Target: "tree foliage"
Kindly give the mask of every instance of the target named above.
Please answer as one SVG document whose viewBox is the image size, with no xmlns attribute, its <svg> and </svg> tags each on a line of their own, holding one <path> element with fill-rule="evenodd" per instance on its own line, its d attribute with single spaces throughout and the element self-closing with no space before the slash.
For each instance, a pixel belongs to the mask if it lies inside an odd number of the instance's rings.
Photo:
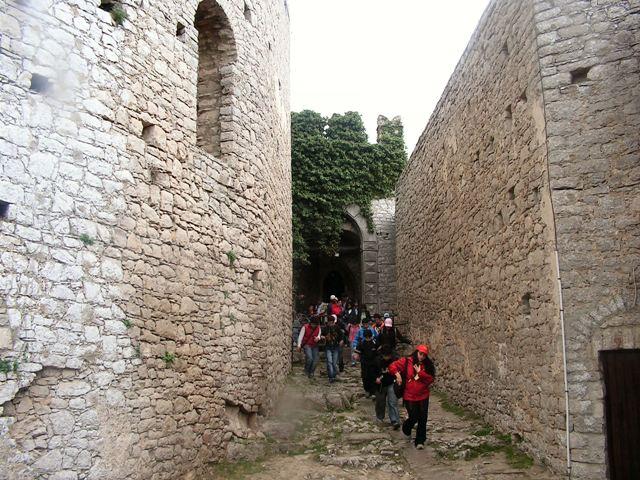
<svg viewBox="0 0 640 480">
<path fill-rule="evenodd" d="M 368 142 L 366 131 L 360 113 L 348 112 L 343 115 L 335 114 L 328 118 L 309 110 L 292 113 L 292 172 L 294 261 L 299 265 L 308 263 L 310 252 L 315 251 L 332 256 L 338 249 L 345 208 L 352 204 L 358 204 L 370 223 L 370 206 L 373 199 L 384 198 L 392 195 L 399 175 L 406 162 L 406 152 L 403 136 L 403 129 L 399 117 L 390 121 L 382 116 L 378 128 L 378 143 L 372 144 Z"/>
</svg>

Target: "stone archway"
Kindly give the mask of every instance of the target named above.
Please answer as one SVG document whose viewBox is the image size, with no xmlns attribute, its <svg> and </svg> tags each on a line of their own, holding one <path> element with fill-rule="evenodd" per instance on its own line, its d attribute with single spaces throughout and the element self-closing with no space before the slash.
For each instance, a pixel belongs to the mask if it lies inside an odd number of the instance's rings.
<svg viewBox="0 0 640 480">
<path fill-rule="evenodd" d="M 351 205 L 345 208 L 341 239 L 338 251 L 334 257 L 324 256 L 317 252 L 311 254 L 310 264 L 304 268 L 300 275 L 297 290 L 304 298 L 304 304 L 315 303 L 320 300 L 327 301 L 331 294 L 340 295 L 340 292 L 325 291 L 325 279 L 331 272 L 335 272 L 341 276 L 344 282 L 344 296 L 358 300 L 360 304 L 365 304 L 371 313 L 393 311 L 395 307 L 395 282 L 394 199 L 385 199 L 372 202 L 374 232 L 369 231 L 367 220 L 357 205 Z"/>
<path fill-rule="evenodd" d="M 370 312 L 377 312 L 394 311 L 396 295 L 395 288 L 395 199 L 386 199 L 374 200 L 371 207 L 374 232 L 370 232 L 366 219 L 357 205 L 350 205 L 345 210 L 349 222 L 345 222 L 343 229 L 351 228 L 357 230 L 361 241 L 361 288 L 362 294 L 361 301 L 366 305 Z"/>
</svg>

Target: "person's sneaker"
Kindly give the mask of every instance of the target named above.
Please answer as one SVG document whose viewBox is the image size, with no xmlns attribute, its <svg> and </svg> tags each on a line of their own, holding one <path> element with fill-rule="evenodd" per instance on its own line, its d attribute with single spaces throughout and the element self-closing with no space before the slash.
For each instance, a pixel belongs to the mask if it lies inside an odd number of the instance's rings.
<svg viewBox="0 0 640 480">
<path fill-rule="evenodd" d="M 416 444 L 416 449 L 421 450 L 425 449 L 424 448 L 424 444 L 420 443 L 421 444 Z"/>
<path fill-rule="evenodd" d="M 393 425 L 392 423 L 393 430 L 397 430 L 396 431 L 400 429 L 400 424 L 398 423 L 394 423 Z"/>
</svg>

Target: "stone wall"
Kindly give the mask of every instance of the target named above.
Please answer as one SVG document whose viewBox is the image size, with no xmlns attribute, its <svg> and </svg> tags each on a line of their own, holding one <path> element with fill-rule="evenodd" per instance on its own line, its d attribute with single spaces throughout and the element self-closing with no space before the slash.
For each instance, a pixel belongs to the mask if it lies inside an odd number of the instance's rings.
<svg viewBox="0 0 640 480">
<path fill-rule="evenodd" d="M 546 154 L 544 112 L 532 2 L 497 1 L 491 2 L 448 84 L 397 185 L 396 227 L 397 241 L 398 297 L 400 317 L 411 322 L 411 338 L 430 343 L 438 369 L 437 388 L 448 392 L 454 400 L 478 412 L 502 430 L 524 437 L 524 447 L 559 470 L 563 468 L 564 415 L 561 347 L 554 256 L 554 226 L 550 203 Z"/>
<path fill-rule="evenodd" d="M 375 303 L 375 307 L 373 311 L 381 313 L 394 311 L 396 307 L 395 234 L 395 198 L 372 201 L 371 209 L 377 246 L 375 252 L 376 259 L 375 264 L 365 261 L 365 277 L 368 283 L 375 279 L 377 293 Z M 370 285 L 365 285 L 365 289 L 371 289 Z"/>
<path fill-rule="evenodd" d="M 555 254 L 558 250 L 565 319 L 570 420 L 571 479 L 599 479 L 607 477 L 603 385 L 599 365 L 599 351 L 640 347 L 640 326 L 637 309 L 636 268 L 640 263 L 638 217 L 640 192 L 638 127 L 640 119 L 638 43 L 640 8 L 632 1 L 589 2 L 564 0 L 522 2 L 498 0 L 491 3 L 450 81 L 398 185 L 397 234 L 400 313 L 411 317 L 413 337 L 430 342 L 440 370 L 439 386 L 501 427 L 523 436 L 525 448 L 560 472 L 564 470 L 566 444 L 561 342 Z"/>
<path fill-rule="evenodd" d="M 0 201 L 10 203 L 7 214 L 0 203 L 0 354 L 4 373 L 0 373 L 0 459 L 5 479 L 41 478 L 46 479 L 197 478 L 209 462 L 223 458 L 229 440 L 254 434 L 258 415 L 267 411 L 289 367 L 290 318 L 273 316 L 272 311 L 291 311 L 290 155 L 288 91 L 288 13 L 284 2 L 273 0 L 204 0 L 199 8 L 216 9 L 213 37 L 226 39 L 219 47 L 234 54 L 217 72 L 222 94 L 211 149 L 200 141 L 198 70 L 198 33 L 194 24 L 199 1 L 123 2 L 128 17 L 120 27 L 95 1 L 8 1 L 1 19 L 0 87 Z"/>
<path fill-rule="evenodd" d="M 603 386 L 599 364 L 598 351 L 625 348 L 640 348 L 640 317 L 635 304 L 640 261 L 640 103 L 640 4 L 636 1 L 579 2 L 565 0 L 535 1 L 535 24 L 538 34 L 538 52 L 541 66 L 552 195 L 556 221 L 568 346 L 567 359 L 572 430 L 571 445 L 573 478 L 601 479 L 606 477 L 605 422 L 603 412 Z"/>
</svg>

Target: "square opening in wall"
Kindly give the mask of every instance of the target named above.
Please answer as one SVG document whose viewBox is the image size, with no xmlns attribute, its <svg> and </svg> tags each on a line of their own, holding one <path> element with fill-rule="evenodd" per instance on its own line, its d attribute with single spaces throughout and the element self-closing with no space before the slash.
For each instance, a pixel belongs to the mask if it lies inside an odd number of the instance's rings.
<svg viewBox="0 0 640 480">
<path fill-rule="evenodd" d="M 44 76 L 39 74 L 33 73 L 31 79 L 30 90 L 37 93 L 47 93 L 51 88 L 51 83 L 48 78 Z"/>
<path fill-rule="evenodd" d="M 147 121 L 143 120 L 142 123 L 143 128 L 142 129 L 141 137 L 148 143 L 153 133 L 155 125 Z"/>
<path fill-rule="evenodd" d="M 579 68 L 572 71 L 571 72 L 571 83 L 574 84 L 580 83 L 584 82 L 588 80 L 588 72 L 590 71 L 591 67 L 582 67 L 584 68 Z"/>
<path fill-rule="evenodd" d="M 110 12 L 112 11 L 116 3 L 112 0 L 101 0 L 99 7 L 101 9 L 105 11 Z"/>
<path fill-rule="evenodd" d="M 176 35 L 177 37 L 181 37 L 185 35 L 186 29 L 185 25 L 180 22 L 178 22 L 176 28 Z"/>
<path fill-rule="evenodd" d="M 9 211 L 10 203 L 2 200 L 0 200 L 0 219 L 7 219 Z"/>
</svg>

